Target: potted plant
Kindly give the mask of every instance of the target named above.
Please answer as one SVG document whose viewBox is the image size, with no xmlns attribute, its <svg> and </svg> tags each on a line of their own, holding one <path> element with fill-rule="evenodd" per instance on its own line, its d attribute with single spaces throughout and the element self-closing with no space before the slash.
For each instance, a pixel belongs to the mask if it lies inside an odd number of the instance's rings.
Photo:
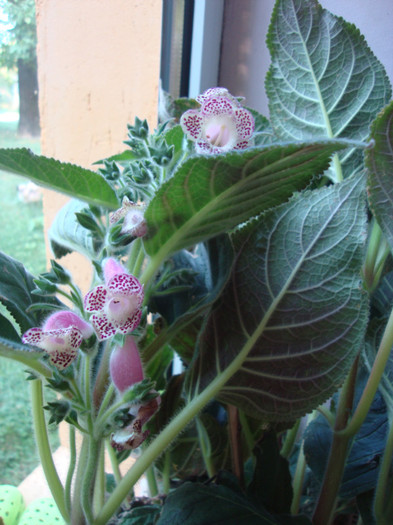
<svg viewBox="0 0 393 525">
<path fill-rule="evenodd" d="M 383 67 L 356 28 L 312 0 L 276 0 L 267 39 L 272 61 L 266 80 L 270 111 L 269 121 L 222 87 L 209 89 L 194 100 L 172 101 L 172 117 L 151 134 L 145 121 L 138 119 L 128 128 L 127 150 L 100 162 L 97 172 L 33 154 L 25 149 L 0 150 L 0 167 L 73 197 L 60 212 L 49 234 L 56 259 L 75 249 L 91 259 L 94 276 L 90 291 L 83 296 L 69 273 L 54 259 L 50 270 L 34 279 L 19 262 L 0 254 L 0 355 L 23 362 L 30 371 L 34 422 L 41 461 L 54 498 L 65 521 L 74 525 L 135 524 L 326 524 L 355 518 L 367 523 L 388 524 L 392 520 L 391 473 L 393 430 L 391 423 L 393 316 L 392 228 L 393 192 L 390 176 L 393 160 L 391 87 Z M 64 420 L 70 424 L 71 462 L 65 487 L 59 481 L 48 444 L 44 407 L 55 424 Z M 152 497 L 141 500 L 133 498 L 133 486 L 144 474 Z M 122 478 L 118 466 L 128 454 L 135 454 L 136 462 Z M 57 391 L 59 399 L 44 406 L 43 385 Z M 106 448 L 112 460 L 114 476 L 105 475 L 103 458 Z M 84 437 L 79 453 L 75 446 L 75 430 Z"/>
</svg>

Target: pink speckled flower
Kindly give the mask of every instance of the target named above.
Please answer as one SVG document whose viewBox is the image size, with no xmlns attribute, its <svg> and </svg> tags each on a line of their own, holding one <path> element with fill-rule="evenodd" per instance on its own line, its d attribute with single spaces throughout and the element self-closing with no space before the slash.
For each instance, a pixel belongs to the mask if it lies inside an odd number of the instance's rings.
<svg viewBox="0 0 393 525">
<path fill-rule="evenodd" d="M 195 99 L 202 105 L 199 110 L 192 109 L 185 112 L 182 116 L 180 122 L 183 130 L 190 140 L 196 142 L 196 149 L 197 153 L 216 154 L 223 153 L 235 149 L 244 149 L 250 146 L 255 127 L 254 119 L 250 112 L 241 106 L 238 100 L 231 95 L 226 88 L 210 88 Z"/>
<path fill-rule="evenodd" d="M 144 379 L 144 373 L 138 347 L 133 336 L 127 336 L 123 346 L 115 346 L 110 357 L 110 373 L 112 381 L 119 392 L 123 392 Z"/>
<path fill-rule="evenodd" d="M 42 328 L 36 327 L 29 329 L 22 337 L 22 341 L 27 344 L 37 347 L 47 352 L 50 356 L 50 360 L 60 371 L 70 365 L 77 356 L 78 351 L 83 339 L 88 339 L 94 332 L 92 326 L 84 321 L 75 313 L 68 311 L 60 311 L 53 314 L 47 319 Z"/>
<path fill-rule="evenodd" d="M 100 340 L 106 339 L 116 334 L 117 331 L 126 334 L 132 332 L 139 325 L 141 317 L 141 307 L 144 296 L 143 287 L 135 277 L 127 273 L 124 269 L 115 259 L 109 258 L 104 263 L 104 267 L 105 285 L 100 285 L 96 287 L 87 294 L 84 300 L 84 305 L 87 312 L 95 312 L 92 316 L 90 320 Z"/>
<path fill-rule="evenodd" d="M 122 201 L 122 207 L 117 210 L 111 215 L 110 220 L 111 224 L 118 222 L 120 219 L 124 218 L 123 225 L 121 231 L 124 233 L 137 237 L 143 237 L 147 232 L 147 225 L 144 216 L 145 207 L 134 203 L 125 196 Z"/>
</svg>

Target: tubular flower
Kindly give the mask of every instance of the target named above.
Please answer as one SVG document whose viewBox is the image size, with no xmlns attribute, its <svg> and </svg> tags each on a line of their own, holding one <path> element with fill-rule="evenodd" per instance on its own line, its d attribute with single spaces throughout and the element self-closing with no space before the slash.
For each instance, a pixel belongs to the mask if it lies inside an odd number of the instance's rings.
<svg viewBox="0 0 393 525">
<path fill-rule="evenodd" d="M 22 337 L 23 343 L 35 346 L 45 351 L 49 354 L 51 363 L 61 370 L 70 365 L 77 356 L 78 350 L 83 340 L 88 338 L 94 333 L 93 328 L 76 314 L 69 311 L 60 311 L 53 314 L 47 319 L 42 328 L 36 327 L 29 329 Z"/>
<path fill-rule="evenodd" d="M 123 346 L 115 346 L 110 357 L 110 373 L 112 381 L 119 392 L 123 392 L 144 379 L 144 374 L 141 360 L 137 344 L 132 336 L 127 336 Z"/>
<path fill-rule="evenodd" d="M 136 204 L 131 201 L 125 196 L 122 201 L 122 207 L 115 211 L 110 218 L 110 223 L 114 224 L 124 217 L 124 221 L 121 232 L 137 237 L 143 237 L 147 232 L 147 225 L 144 216 L 144 206 Z"/>
<path fill-rule="evenodd" d="M 246 109 L 242 107 L 238 100 L 234 97 L 224 88 L 212 88 L 195 98 L 202 105 L 199 110 L 192 109 L 185 112 L 182 116 L 180 122 L 182 129 L 189 139 L 195 142 L 197 153 L 217 154 L 224 153 L 233 149 L 245 149 L 251 145 L 250 141 L 254 132 L 255 124 L 252 114 Z"/>
<path fill-rule="evenodd" d="M 92 316 L 90 320 L 100 340 L 106 339 L 116 334 L 117 331 L 126 334 L 132 332 L 139 325 L 142 313 L 141 308 L 144 296 L 143 287 L 135 277 L 127 273 L 122 266 L 113 259 L 107 259 L 104 264 L 105 285 L 99 285 L 92 290 L 85 296 L 84 303 L 86 311 L 91 312 L 95 312 Z"/>
</svg>

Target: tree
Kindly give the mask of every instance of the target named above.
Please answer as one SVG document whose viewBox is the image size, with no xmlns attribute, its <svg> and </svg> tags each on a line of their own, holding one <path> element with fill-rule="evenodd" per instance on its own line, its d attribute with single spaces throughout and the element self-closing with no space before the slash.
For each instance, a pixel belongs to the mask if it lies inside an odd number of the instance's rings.
<svg viewBox="0 0 393 525">
<path fill-rule="evenodd" d="M 37 40 L 35 14 L 35 0 L 0 0 L 0 7 L 7 21 L 3 21 L 0 30 L 0 64 L 9 68 L 16 67 L 18 72 L 19 102 L 19 113 L 18 134 L 39 135 L 40 131 L 38 103 L 38 89 L 36 44 Z"/>
</svg>

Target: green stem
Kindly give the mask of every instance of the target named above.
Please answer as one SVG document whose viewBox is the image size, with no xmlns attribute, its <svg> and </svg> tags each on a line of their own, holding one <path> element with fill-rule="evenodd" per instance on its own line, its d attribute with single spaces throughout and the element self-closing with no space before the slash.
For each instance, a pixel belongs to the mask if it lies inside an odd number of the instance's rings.
<svg viewBox="0 0 393 525">
<path fill-rule="evenodd" d="M 213 461 L 212 462 L 211 446 L 210 439 L 205 427 L 199 417 L 196 418 L 196 423 L 198 434 L 198 438 L 201 452 L 205 465 L 208 476 L 211 477 L 215 476 L 216 472 Z"/>
<path fill-rule="evenodd" d="M 159 492 L 156 478 L 153 465 L 151 465 L 146 471 L 145 473 L 148 484 L 150 496 L 152 498 L 158 495 Z"/>
<path fill-rule="evenodd" d="M 134 464 L 124 477 L 121 482 L 111 495 L 94 522 L 94 525 L 105 525 L 120 505 L 123 500 L 134 485 L 152 463 L 203 408 L 208 404 L 211 399 L 215 397 L 222 388 L 238 370 L 263 332 L 281 297 L 281 293 L 268 310 L 258 327 L 248 339 L 243 347 L 230 364 L 213 379 L 204 390 L 191 399 L 186 405 L 171 421 L 150 444 L 141 456 Z"/>
<path fill-rule="evenodd" d="M 94 519 L 92 507 L 93 497 L 93 491 L 95 484 L 95 480 L 98 464 L 98 460 L 100 449 L 99 443 L 92 436 L 92 429 L 89 438 L 89 445 L 88 458 L 81 488 L 81 505 L 88 524 L 93 523 Z"/>
<path fill-rule="evenodd" d="M 170 450 L 165 451 L 164 460 L 164 465 L 162 474 L 163 484 L 163 490 L 164 494 L 168 494 L 170 490 L 170 485 L 171 463 L 171 455 Z"/>
<path fill-rule="evenodd" d="M 380 468 L 377 485 L 375 492 L 374 509 L 374 513 L 378 524 L 385 525 L 385 505 L 388 488 L 389 478 L 393 454 L 393 423 L 390 427 Z"/>
<path fill-rule="evenodd" d="M 367 383 L 357 406 L 355 412 L 346 428 L 341 431 L 341 434 L 348 436 L 354 436 L 358 431 L 365 419 L 372 403 L 376 392 L 388 361 L 393 344 L 393 309 L 387 323 L 377 354 L 368 379 Z"/>
<path fill-rule="evenodd" d="M 300 447 L 299 453 L 297 461 L 296 468 L 293 480 L 293 496 L 291 506 L 291 514 L 294 515 L 298 514 L 299 511 L 300 501 L 302 493 L 304 477 L 306 466 L 306 462 L 302 443 Z"/>
<path fill-rule="evenodd" d="M 110 388 L 110 384 L 109 367 L 110 356 L 112 351 L 112 345 L 107 342 L 103 351 L 98 372 L 96 378 L 93 391 L 93 401 L 95 409 L 98 410 L 99 408 L 99 414 L 102 410 L 102 403 L 105 401 L 107 403 L 111 400 L 106 397 L 111 394 L 108 393 Z"/>
<path fill-rule="evenodd" d="M 286 434 L 285 439 L 280 452 L 281 456 L 287 459 L 289 458 L 292 452 L 300 424 L 301 419 L 298 419 L 294 425 Z"/>
<path fill-rule="evenodd" d="M 363 270 L 365 283 L 368 290 L 373 286 L 375 274 L 375 266 L 379 250 L 382 237 L 382 232 L 376 220 L 374 218 L 369 239 L 365 261 Z"/>
<path fill-rule="evenodd" d="M 111 446 L 109 438 L 106 441 L 106 448 L 110 459 L 114 477 L 117 485 L 118 484 L 119 484 L 122 478 L 116 454 L 114 448 Z"/>
<path fill-rule="evenodd" d="M 84 435 L 81 448 L 79 455 L 79 459 L 77 467 L 77 471 L 75 479 L 74 490 L 74 495 L 72 503 L 71 521 L 72 525 L 86 525 L 86 521 L 82 510 L 81 503 L 81 494 L 82 484 L 87 462 L 89 441 L 89 436 Z"/>
<path fill-rule="evenodd" d="M 94 514 L 98 514 L 98 513 L 103 506 L 105 501 L 106 476 L 105 475 L 105 449 L 104 442 L 102 441 L 98 444 L 99 450 L 98 455 L 97 474 L 95 482 L 93 500 L 93 506 Z"/>
<path fill-rule="evenodd" d="M 66 507 L 65 500 L 64 490 L 55 467 L 52 456 L 48 437 L 46 423 L 43 408 L 43 392 L 41 380 L 32 380 L 31 383 L 32 408 L 34 429 L 36 437 L 36 441 L 41 462 L 46 479 L 54 499 L 61 514 L 67 523 L 69 519 L 69 515 Z"/>
<path fill-rule="evenodd" d="M 140 255 L 141 251 L 144 257 L 144 251 L 142 242 L 141 238 L 137 238 L 132 242 L 127 263 L 127 267 L 130 273 L 138 278 L 138 274 L 136 273 L 136 269 L 138 265 L 137 261 L 139 260 Z"/>
<path fill-rule="evenodd" d="M 74 473 L 76 465 L 76 449 L 75 432 L 75 428 L 73 425 L 69 425 L 69 440 L 70 456 L 70 460 L 65 486 L 65 503 L 68 511 L 70 514 L 72 509 L 71 498 L 71 492 L 72 480 Z"/>
<path fill-rule="evenodd" d="M 352 408 L 358 367 L 359 357 L 357 357 L 353 364 L 340 393 L 332 442 L 327 465 L 319 496 L 312 520 L 313 525 L 329 525 L 334 515 L 338 493 L 352 436 L 344 435 L 339 433 L 347 424 Z"/>
</svg>

